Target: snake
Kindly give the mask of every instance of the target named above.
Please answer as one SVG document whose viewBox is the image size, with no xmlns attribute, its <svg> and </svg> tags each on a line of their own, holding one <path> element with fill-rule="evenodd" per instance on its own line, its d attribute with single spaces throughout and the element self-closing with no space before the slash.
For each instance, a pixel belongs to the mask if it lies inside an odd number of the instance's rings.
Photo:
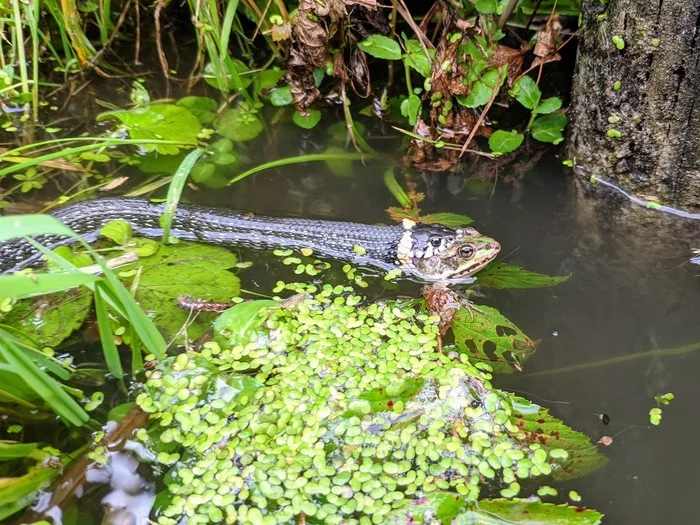
<svg viewBox="0 0 700 525">
<path fill-rule="evenodd" d="M 407 219 L 396 225 L 373 225 L 351 222 L 314 219 L 264 216 L 218 208 L 181 203 L 174 213 L 170 235 L 181 240 L 233 247 L 244 247 L 258 249 L 309 249 L 321 256 L 388 270 L 397 269 L 422 281 L 458 282 L 467 280 L 496 257 L 500 249 L 500 243 L 470 227 L 453 228 L 436 224 L 425 224 Z M 161 220 L 166 205 L 139 198 L 109 197 L 83 201 L 58 208 L 50 214 L 89 242 L 97 241 L 101 229 L 109 222 L 119 220 L 128 222 L 135 235 L 150 238 L 163 237 Z M 0 274 L 8 274 L 41 265 L 44 254 L 25 238 L 16 238 L 0 243 Z M 33 239 L 50 249 L 75 243 L 75 238 L 52 235 L 37 235 Z"/>
</svg>

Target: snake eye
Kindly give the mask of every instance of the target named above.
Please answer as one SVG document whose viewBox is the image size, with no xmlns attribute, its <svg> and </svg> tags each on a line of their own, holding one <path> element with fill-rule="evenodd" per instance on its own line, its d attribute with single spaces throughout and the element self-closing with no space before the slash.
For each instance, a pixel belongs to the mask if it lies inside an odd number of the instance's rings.
<svg viewBox="0 0 700 525">
<path fill-rule="evenodd" d="M 458 250 L 458 253 L 461 258 L 465 259 L 469 259 L 474 256 L 475 251 L 472 245 L 466 244 L 461 246 Z"/>
<path fill-rule="evenodd" d="M 429 242 L 434 247 L 440 247 L 442 243 L 442 239 L 439 237 L 432 237 Z"/>
</svg>

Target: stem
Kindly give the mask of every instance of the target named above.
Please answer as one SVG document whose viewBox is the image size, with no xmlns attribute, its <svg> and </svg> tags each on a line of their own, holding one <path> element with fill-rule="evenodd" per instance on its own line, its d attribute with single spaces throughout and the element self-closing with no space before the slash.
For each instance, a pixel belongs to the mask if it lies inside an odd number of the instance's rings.
<svg viewBox="0 0 700 525">
<path fill-rule="evenodd" d="M 17 45 L 18 61 L 20 70 L 20 74 L 22 86 L 22 91 L 25 95 L 29 93 L 29 83 L 26 65 L 26 58 L 24 46 L 24 40 L 19 2 L 19 0 L 13 0 L 13 12 Z"/>
<path fill-rule="evenodd" d="M 405 75 L 407 88 L 410 96 L 413 94 L 413 90 L 410 75 L 410 67 L 404 59 L 403 63 L 405 71 Z"/>
</svg>

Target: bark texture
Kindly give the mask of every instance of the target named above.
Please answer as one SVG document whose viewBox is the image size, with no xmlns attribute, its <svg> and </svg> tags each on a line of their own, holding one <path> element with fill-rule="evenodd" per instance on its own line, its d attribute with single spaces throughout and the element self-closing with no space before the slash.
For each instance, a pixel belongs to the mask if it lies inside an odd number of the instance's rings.
<svg viewBox="0 0 700 525">
<path fill-rule="evenodd" d="M 572 122 L 568 154 L 575 160 L 578 174 L 602 176 L 635 193 L 656 196 L 666 204 L 700 212 L 700 0 L 610 0 L 606 5 L 597 0 L 585 0 L 570 114 Z M 618 49 L 614 42 L 624 41 L 624 49 Z"/>
</svg>

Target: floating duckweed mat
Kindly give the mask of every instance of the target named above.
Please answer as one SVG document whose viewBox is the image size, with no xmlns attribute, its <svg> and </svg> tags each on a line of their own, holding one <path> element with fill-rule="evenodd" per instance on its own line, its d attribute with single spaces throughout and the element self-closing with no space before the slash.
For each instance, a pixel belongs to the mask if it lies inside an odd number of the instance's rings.
<svg viewBox="0 0 700 525">
<path fill-rule="evenodd" d="M 151 414 L 149 427 L 138 434 L 156 453 L 158 462 L 170 469 L 165 477 L 166 488 L 157 499 L 158 524 L 175 524 L 187 516 L 188 524 L 221 522 L 262 524 L 295 523 L 303 517 L 308 523 L 381 523 L 450 522 L 458 515 L 466 518 L 485 506 L 484 496 L 502 496 L 489 502 L 501 511 L 529 508 L 545 523 L 565 518 L 568 523 L 598 523 L 602 515 L 592 510 L 532 501 L 508 505 L 521 491 L 520 480 L 553 474 L 571 465 L 569 451 L 535 442 L 517 425 L 516 415 L 540 409 L 493 387 L 488 364 L 472 364 L 466 355 L 437 353 L 438 319 L 419 311 L 413 302 L 368 303 L 350 286 L 295 285 L 285 286 L 299 294 L 285 301 L 251 301 L 236 305 L 219 316 L 215 328 L 218 336 L 201 350 L 171 357 L 149 373 L 145 390 L 136 399 L 141 408 Z M 584 435 L 576 433 L 581 443 L 589 443 Z"/>
</svg>

